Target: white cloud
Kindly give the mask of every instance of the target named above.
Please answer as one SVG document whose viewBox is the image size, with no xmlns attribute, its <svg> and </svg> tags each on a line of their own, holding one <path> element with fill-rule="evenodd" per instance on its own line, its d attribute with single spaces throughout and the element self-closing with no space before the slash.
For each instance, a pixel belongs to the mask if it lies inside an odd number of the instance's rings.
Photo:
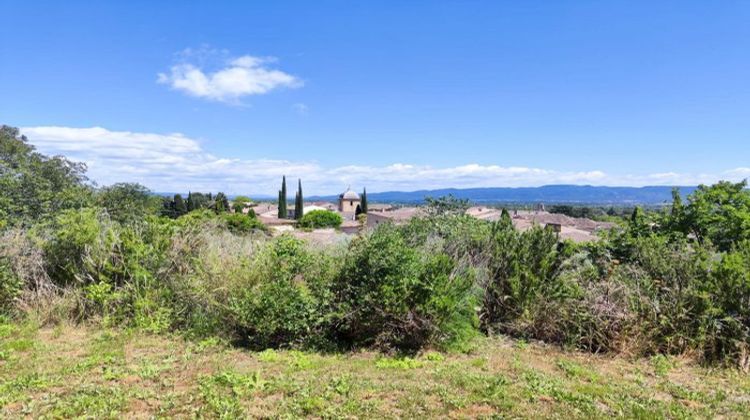
<svg viewBox="0 0 750 420">
<path fill-rule="evenodd" d="M 244 96 L 264 94 L 279 88 L 293 88 L 302 86 L 303 82 L 298 78 L 282 71 L 268 67 L 276 59 L 265 57 L 258 57 L 247 55 L 223 60 L 223 67 L 212 71 L 202 68 L 207 56 L 227 54 L 204 49 L 197 51 L 187 49 L 180 54 L 181 62 L 172 66 L 168 72 L 159 73 L 157 79 L 159 83 L 168 85 L 172 88 L 196 97 L 223 102 L 236 103 Z M 188 62 L 194 60 L 201 64 Z"/>
<path fill-rule="evenodd" d="M 156 191 L 218 191 L 275 196 L 282 174 L 293 180 L 301 177 L 307 195 L 338 193 L 349 185 L 358 188 L 365 186 L 372 192 L 393 190 L 410 191 L 424 189 L 446 188 L 539 186 L 553 184 L 622 185 L 636 186 L 651 185 L 693 185 L 725 179 L 737 181 L 750 176 L 750 168 L 737 168 L 716 174 L 693 174 L 669 172 L 649 174 L 610 174 L 599 170 L 581 171 L 560 171 L 537 168 L 471 164 L 440 168 L 431 166 L 399 163 L 383 166 L 354 165 L 326 168 L 314 162 L 297 162 L 269 159 L 237 159 L 217 157 L 206 151 L 199 141 L 178 133 L 160 134 L 108 130 L 100 127 L 80 128 L 47 126 L 43 127 L 28 127 L 20 129 L 43 154 L 63 154 L 74 160 L 87 162 L 90 178 L 104 185 L 116 182 L 139 182 Z"/>
<path fill-rule="evenodd" d="M 726 172 L 727 176 L 729 176 L 735 178 L 750 178 L 750 167 L 740 167 L 728 171 Z"/>
</svg>

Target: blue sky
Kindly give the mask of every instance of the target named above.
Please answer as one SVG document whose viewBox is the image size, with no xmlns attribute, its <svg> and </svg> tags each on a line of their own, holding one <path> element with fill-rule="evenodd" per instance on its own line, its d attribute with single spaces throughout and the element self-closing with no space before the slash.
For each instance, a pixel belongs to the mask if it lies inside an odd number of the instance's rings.
<svg viewBox="0 0 750 420">
<path fill-rule="evenodd" d="M 91 177 L 102 184 L 136 180 L 158 191 L 223 190 L 232 193 L 275 194 L 281 174 L 302 178 L 308 193 L 335 193 L 350 185 L 372 191 L 484 186 L 528 186 L 561 183 L 608 185 L 692 184 L 750 177 L 750 2 L 634 1 L 538 1 L 526 2 L 474 1 L 306 2 L 92 2 L 88 1 L 44 2 L 3 0 L 0 9 L 5 22 L 0 28 L 0 123 L 18 126 L 42 152 L 61 153 L 89 163 Z"/>
</svg>

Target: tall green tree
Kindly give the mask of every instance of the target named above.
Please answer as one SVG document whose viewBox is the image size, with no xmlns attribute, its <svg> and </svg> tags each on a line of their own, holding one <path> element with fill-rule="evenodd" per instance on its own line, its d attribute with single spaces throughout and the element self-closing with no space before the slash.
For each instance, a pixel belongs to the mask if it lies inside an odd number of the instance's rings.
<svg viewBox="0 0 750 420">
<path fill-rule="evenodd" d="M 148 188 L 142 185 L 135 183 L 117 183 L 112 185 L 101 188 L 96 195 L 96 202 L 100 207 L 105 208 L 112 219 L 125 224 L 132 224 L 140 222 L 148 215 L 153 214 L 157 214 L 160 204 L 161 198 L 154 196 Z"/>
<path fill-rule="evenodd" d="M 186 206 L 186 207 L 187 213 L 196 209 L 196 204 L 193 198 L 192 192 L 189 192 L 187 199 Z"/>
<path fill-rule="evenodd" d="M 361 212 L 366 214 L 368 211 L 368 206 L 366 188 L 363 188 L 363 191 L 360 204 Z"/>
<path fill-rule="evenodd" d="M 468 199 L 460 199 L 455 197 L 451 194 L 437 198 L 429 197 L 425 197 L 426 207 L 427 213 L 430 215 L 453 215 L 464 214 L 470 205 Z"/>
<path fill-rule="evenodd" d="M 687 229 L 701 242 L 710 241 L 722 251 L 728 251 L 736 244 L 745 240 L 750 240 L 750 191 L 746 190 L 747 180 L 737 183 L 722 181 L 710 186 L 702 185 L 688 197 L 688 204 L 684 210 Z"/>
<path fill-rule="evenodd" d="M 281 190 L 279 191 L 278 208 L 278 218 L 283 219 L 287 218 L 287 192 L 286 181 L 285 176 L 283 176 Z"/>
<path fill-rule="evenodd" d="M 302 189 L 301 182 L 301 178 L 298 182 L 298 190 L 295 199 L 295 219 L 299 220 L 303 217 L 304 207 L 304 202 Z"/>
<path fill-rule="evenodd" d="M 187 207 L 181 195 L 179 194 L 175 194 L 173 200 L 175 217 L 179 217 L 187 213 Z"/>
<path fill-rule="evenodd" d="M 502 207 L 500 219 L 502 223 L 503 224 L 507 226 L 512 226 L 513 224 L 512 219 L 507 209 Z"/>
<path fill-rule="evenodd" d="M 28 225 L 39 219 L 56 215 L 59 211 L 70 208 L 79 208 L 90 204 L 92 197 L 92 190 L 86 183 L 86 164 L 73 162 L 61 156 L 50 157 L 37 152 L 17 128 L 0 125 L 0 219 L 5 219 L 8 224 Z"/>
<path fill-rule="evenodd" d="M 211 204 L 210 194 L 198 193 L 192 193 L 191 196 L 193 203 L 193 210 L 197 209 L 210 208 Z"/>
<path fill-rule="evenodd" d="M 229 211 L 229 204 L 228 200 L 226 196 L 223 192 L 217 192 L 214 202 L 214 208 L 217 213 L 221 213 Z"/>
</svg>

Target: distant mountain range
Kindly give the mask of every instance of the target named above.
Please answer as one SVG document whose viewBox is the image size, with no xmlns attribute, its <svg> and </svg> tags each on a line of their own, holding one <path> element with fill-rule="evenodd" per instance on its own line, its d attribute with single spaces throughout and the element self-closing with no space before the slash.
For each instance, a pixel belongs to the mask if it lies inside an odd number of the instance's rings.
<svg viewBox="0 0 750 420">
<path fill-rule="evenodd" d="M 551 203 L 616 205 L 645 204 L 656 205 L 671 201 L 672 186 L 620 187 L 568 185 L 548 185 L 539 187 L 499 188 L 484 188 L 421 190 L 410 192 L 401 192 L 397 191 L 376 193 L 368 193 L 368 201 L 372 202 L 393 203 L 422 203 L 426 197 L 438 197 L 450 194 L 461 199 L 467 199 L 475 203 Z M 337 201 L 338 195 L 310 197 L 305 199 L 312 201 Z M 683 197 L 693 192 L 697 187 L 682 186 L 678 187 Z"/>
<path fill-rule="evenodd" d="M 449 195 L 462 199 L 467 199 L 474 203 L 490 204 L 495 203 L 508 203 L 523 204 L 534 203 L 557 204 L 626 205 L 640 204 L 647 205 L 657 205 L 671 202 L 672 186 L 620 187 L 568 185 L 548 185 L 537 187 L 503 187 L 458 189 L 454 188 L 429 190 L 421 190 L 409 192 L 395 191 L 375 193 L 368 193 L 368 201 L 375 203 L 392 203 L 415 204 L 423 203 L 426 197 L 439 197 Z M 306 196 L 305 201 L 327 201 L 334 202 L 338 201 L 338 195 Z M 693 192 L 697 187 L 691 186 L 680 186 L 680 193 L 684 197 Z M 276 199 L 269 195 L 251 195 L 254 199 L 264 201 Z M 157 192 L 153 194 L 168 197 L 174 196 L 174 192 Z M 183 198 L 188 195 L 183 192 Z M 230 200 L 235 196 L 229 195 Z M 293 201 L 293 196 L 288 198 Z"/>
</svg>

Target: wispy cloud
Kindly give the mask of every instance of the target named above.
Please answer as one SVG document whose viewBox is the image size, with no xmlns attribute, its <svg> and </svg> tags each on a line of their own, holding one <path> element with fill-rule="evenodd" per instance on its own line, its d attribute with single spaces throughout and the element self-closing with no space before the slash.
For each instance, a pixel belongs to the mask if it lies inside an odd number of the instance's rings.
<svg viewBox="0 0 750 420">
<path fill-rule="evenodd" d="M 306 104 L 302 103 L 296 103 L 292 105 L 292 109 L 299 114 L 299 115 L 304 116 L 308 115 L 309 111 L 309 107 Z"/>
<path fill-rule="evenodd" d="M 116 182 L 139 182 L 157 191 L 177 191 L 196 190 L 273 195 L 277 189 L 282 174 L 292 179 L 302 178 L 307 195 L 338 193 L 348 185 L 365 186 L 372 192 L 392 190 L 414 190 L 453 187 L 536 186 L 552 184 L 625 185 L 632 186 L 655 185 L 692 185 L 715 182 L 721 179 L 740 180 L 750 176 L 750 168 L 736 168 L 715 174 L 695 174 L 670 172 L 649 174 L 611 174 L 600 170 L 562 171 L 538 168 L 472 164 L 440 168 L 431 166 L 399 163 L 383 166 L 354 165 L 326 168 L 315 162 L 298 162 L 270 159 L 235 159 L 216 156 L 206 151 L 199 141 L 178 133 L 160 134 L 108 130 L 100 127 L 82 128 L 46 126 L 42 127 L 27 127 L 20 129 L 40 151 L 47 154 L 63 154 L 71 158 L 88 164 L 90 177 L 101 184 L 110 184 Z"/>
<path fill-rule="evenodd" d="M 171 67 L 168 72 L 159 73 L 157 77 L 158 83 L 169 85 L 173 89 L 183 92 L 189 95 L 210 100 L 231 103 L 238 103 L 241 98 L 247 96 L 264 94 L 279 88 L 294 88 L 302 86 L 303 82 L 297 77 L 280 70 L 270 67 L 277 60 L 272 57 L 259 57 L 248 55 L 236 57 L 227 57 L 226 51 L 210 50 L 204 48 L 196 51 L 188 49 L 180 53 L 178 62 Z M 205 68 L 211 60 L 208 58 L 217 56 L 221 57 L 221 64 L 219 68 L 211 70 Z"/>
</svg>

